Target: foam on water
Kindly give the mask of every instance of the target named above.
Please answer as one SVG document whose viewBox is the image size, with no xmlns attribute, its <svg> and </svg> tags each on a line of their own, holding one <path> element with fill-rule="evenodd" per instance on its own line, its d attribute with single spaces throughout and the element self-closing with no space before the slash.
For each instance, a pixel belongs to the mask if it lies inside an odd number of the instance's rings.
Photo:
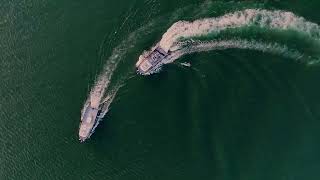
<svg viewBox="0 0 320 180">
<path fill-rule="evenodd" d="M 130 49 L 134 48 L 139 38 L 143 37 L 143 35 L 148 34 L 149 29 L 154 25 L 153 22 L 151 22 L 131 33 L 130 33 L 128 37 L 121 42 L 113 50 L 110 57 L 109 57 L 104 65 L 102 72 L 99 75 L 90 91 L 87 99 L 85 104 L 86 106 L 87 102 L 91 102 L 91 106 L 98 108 L 101 103 L 105 103 L 105 107 L 101 113 L 100 121 L 108 111 L 109 107 L 116 95 L 119 89 L 122 85 L 125 78 L 127 74 L 123 74 L 115 83 L 114 81 L 111 87 L 111 81 L 118 66 L 122 60 L 126 57 L 127 53 Z M 81 111 L 83 112 L 86 107 L 85 105 Z"/>
<path fill-rule="evenodd" d="M 275 10 L 275 11 L 255 9 L 248 9 L 246 10 L 233 12 L 220 17 L 214 18 L 208 18 L 192 21 L 194 22 L 183 21 L 179 21 L 173 24 L 162 37 L 159 45 L 168 51 L 172 46 L 176 42 L 183 38 L 187 38 L 207 35 L 208 34 L 219 34 L 220 31 L 227 29 L 234 28 L 238 28 L 248 26 L 257 26 L 263 28 L 282 30 L 292 30 L 303 33 L 313 38 L 319 39 L 320 35 L 320 29 L 318 25 L 314 23 L 306 21 L 303 17 L 296 16 L 296 15 L 290 12 Z"/>
<path fill-rule="evenodd" d="M 118 63 L 120 62 L 119 55 L 119 54 L 123 53 L 121 51 L 121 49 L 117 48 L 113 51 L 112 55 L 107 62 L 104 67 L 103 73 L 100 74 L 95 84 L 91 90 L 89 97 L 91 102 L 91 106 L 98 108 L 105 94 L 106 89 L 110 83 L 111 78 L 114 71 L 117 67 Z M 116 92 L 112 92 L 112 94 L 109 94 L 112 96 L 113 93 L 117 93 Z"/>
<path fill-rule="evenodd" d="M 187 41 L 178 43 L 179 45 L 177 46 L 185 46 L 187 43 L 187 47 L 183 48 L 173 51 L 169 57 L 165 59 L 164 64 L 172 63 L 174 61 L 182 56 L 186 54 L 190 54 L 196 52 L 210 51 L 214 50 L 235 49 L 241 49 L 254 50 L 283 56 L 289 58 L 297 60 L 301 59 L 304 55 L 295 50 L 289 49 L 287 46 L 278 44 L 279 43 L 267 43 L 259 41 L 252 40 L 238 39 L 234 39 L 232 40 L 224 40 L 202 41 L 195 41 L 189 42 Z"/>
</svg>

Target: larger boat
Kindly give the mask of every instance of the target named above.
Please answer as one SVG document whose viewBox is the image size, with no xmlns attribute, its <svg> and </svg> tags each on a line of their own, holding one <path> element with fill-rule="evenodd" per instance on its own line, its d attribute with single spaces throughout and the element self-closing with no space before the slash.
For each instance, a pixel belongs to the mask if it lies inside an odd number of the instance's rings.
<svg viewBox="0 0 320 180">
<path fill-rule="evenodd" d="M 167 52 L 157 44 L 152 50 L 147 53 L 145 53 L 139 57 L 139 59 L 136 65 L 138 72 L 139 73 L 143 75 L 148 75 L 158 71 L 160 69 L 163 64 L 163 60 L 171 53 L 169 52 Z"/>
</svg>

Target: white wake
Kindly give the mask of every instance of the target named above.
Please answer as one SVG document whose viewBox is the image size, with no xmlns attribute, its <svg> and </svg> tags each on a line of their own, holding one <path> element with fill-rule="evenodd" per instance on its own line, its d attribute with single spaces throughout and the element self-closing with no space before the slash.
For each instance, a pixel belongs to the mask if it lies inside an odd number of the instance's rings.
<svg viewBox="0 0 320 180">
<path fill-rule="evenodd" d="M 306 21 L 303 17 L 300 17 L 290 12 L 278 10 L 270 11 L 272 10 L 248 9 L 246 10 L 238 11 L 224 15 L 220 17 L 212 18 L 208 18 L 196 20 L 192 22 L 184 21 L 179 21 L 173 24 L 161 38 L 160 45 L 164 50 L 168 51 L 175 47 L 172 46 L 182 39 L 190 38 L 194 37 L 205 36 L 209 34 L 217 35 L 223 30 L 235 28 L 239 28 L 249 26 L 255 26 L 266 29 L 265 28 L 273 30 L 292 30 L 298 32 L 303 33 L 312 38 L 319 40 L 320 34 L 320 29 L 318 25 L 314 23 Z"/>
<path fill-rule="evenodd" d="M 185 46 L 186 43 L 188 47 L 181 48 L 172 52 L 162 63 L 165 64 L 171 63 L 177 59 L 184 55 L 193 53 L 198 52 L 210 51 L 214 50 L 235 49 L 246 49 L 258 51 L 272 54 L 277 55 L 281 55 L 287 58 L 298 60 L 302 58 L 303 54 L 295 50 L 290 50 L 287 46 L 276 43 L 267 43 L 259 41 L 252 40 L 236 39 L 231 40 L 222 40 L 204 41 L 180 42 L 178 46 Z"/>
<path fill-rule="evenodd" d="M 90 91 L 90 92 L 86 101 L 84 104 L 87 104 L 87 102 L 91 102 L 91 106 L 97 108 L 102 104 L 104 104 L 103 108 L 102 106 L 101 119 L 102 119 L 104 115 L 109 111 L 109 107 L 116 95 L 118 91 L 123 84 L 124 79 L 127 74 L 125 74 L 111 84 L 112 79 L 121 61 L 125 59 L 127 55 L 129 50 L 133 49 L 140 38 L 141 39 L 145 35 L 151 32 L 147 31 L 154 25 L 153 22 L 146 24 L 135 31 L 131 32 L 128 37 L 119 43 L 119 45 L 114 48 L 110 56 L 107 60 L 103 67 L 102 71 L 99 75 Z M 82 110 L 82 113 L 86 107 L 85 105 Z"/>
</svg>

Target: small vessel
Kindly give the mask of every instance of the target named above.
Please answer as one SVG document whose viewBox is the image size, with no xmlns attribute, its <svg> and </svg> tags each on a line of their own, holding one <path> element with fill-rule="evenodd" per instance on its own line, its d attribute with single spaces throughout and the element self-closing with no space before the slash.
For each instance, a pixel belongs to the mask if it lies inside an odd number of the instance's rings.
<svg viewBox="0 0 320 180">
<path fill-rule="evenodd" d="M 187 62 L 183 62 L 179 64 L 182 64 L 180 65 L 187 67 L 191 67 L 191 64 Z"/>
<path fill-rule="evenodd" d="M 154 48 L 153 48 L 147 53 L 145 53 L 139 57 L 139 59 L 136 65 L 138 72 L 139 73 L 143 75 L 148 75 L 158 71 L 163 64 L 163 60 L 169 55 L 170 55 L 170 52 L 167 52 L 157 44 Z"/>
<path fill-rule="evenodd" d="M 94 130 L 94 128 L 97 124 L 99 120 L 101 112 L 101 109 L 93 107 L 91 104 L 91 102 L 87 102 L 85 105 L 85 108 L 82 114 L 81 119 L 79 130 L 79 138 L 80 142 L 83 142 L 90 137 Z"/>
<path fill-rule="evenodd" d="M 109 96 L 103 101 L 103 102 L 98 105 L 98 107 L 94 106 L 90 101 L 90 100 L 85 103 L 84 108 L 81 115 L 81 120 L 79 130 L 79 138 L 80 142 L 83 142 L 89 138 L 93 134 L 95 129 L 98 125 L 99 123 L 108 111 L 109 109 L 110 103 L 112 102 L 113 98 Z"/>
</svg>

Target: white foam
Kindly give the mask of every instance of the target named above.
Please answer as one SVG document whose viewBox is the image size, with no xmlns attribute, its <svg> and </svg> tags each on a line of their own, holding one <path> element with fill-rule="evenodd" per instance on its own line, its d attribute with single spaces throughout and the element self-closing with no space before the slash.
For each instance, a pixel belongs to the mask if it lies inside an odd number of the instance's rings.
<svg viewBox="0 0 320 180">
<path fill-rule="evenodd" d="M 174 61 L 184 55 L 189 54 L 196 52 L 210 51 L 214 50 L 235 49 L 239 49 L 254 50 L 283 56 L 289 58 L 297 60 L 298 60 L 304 55 L 294 50 L 290 50 L 287 46 L 278 44 L 276 43 L 268 43 L 259 41 L 251 40 L 238 39 L 234 39 L 232 40 L 225 40 L 205 41 L 207 42 L 199 41 L 192 41 L 192 45 L 189 44 L 186 48 L 182 48 L 178 50 L 172 52 L 170 56 L 169 57 L 165 59 L 164 64 L 172 63 Z M 184 46 L 184 42 L 181 42 L 180 45 Z M 189 43 L 191 42 L 186 42 Z"/>
<path fill-rule="evenodd" d="M 112 87 L 110 87 L 110 83 L 115 72 L 117 68 L 120 63 L 126 56 L 126 54 L 130 48 L 133 48 L 138 39 L 142 37 L 146 34 L 148 34 L 147 30 L 148 30 L 153 26 L 153 22 L 151 22 L 133 32 L 117 46 L 113 50 L 110 57 L 107 60 L 102 71 L 96 80 L 94 85 L 91 89 L 90 93 L 86 102 L 90 101 L 92 106 L 98 108 L 100 104 L 104 101 L 107 96 L 112 97 L 108 103 L 111 104 L 119 88 L 121 87 L 124 77 L 122 77 L 114 83 L 115 85 Z M 101 113 L 104 115 L 106 114 L 109 108 L 105 108 L 107 109 Z M 127 74 L 123 75 L 126 76 Z"/>
<path fill-rule="evenodd" d="M 275 29 L 280 30 L 292 30 L 304 33 L 313 38 L 319 39 L 320 35 L 320 29 L 318 25 L 314 23 L 306 21 L 304 18 L 297 16 L 293 13 L 279 10 L 273 10 L 247 9 L 248 10 L 238 11 L 224 15 L 220 17 L 212 18 L 208 18 L 192 21 L 194 22 L 183 21 L 179 21 L 173 24 L 162 37 L 159 45 L 167 51 L 171 50 L 173 44 L 174 44 L 182 38 L 187 38 L 200 36 L 204 36 L 210 33 L 214 33 L 219 34 L 219 32 L 226 29 L 243 27 L 253 25 L 263 28 Z"/>
<path fill-rule="evenodd" d="M 105 95 L 106 88 L 107 88 L 109 84 L 112 77 L 113 73 L 120 61 L 119 56 L 119 55 L 123 53 L 121 50 L 121 49 L 116 48 L 113 52 L 111 57 L 109 58 L 104 67 L 104 69 L 100 75 L 95 83 L 95 84 L 91 90 L 89 98 L 90 98 L 91 106 L 97 108 L 98 108 L 100 104 L 102 99 Z"/>
</svg>

